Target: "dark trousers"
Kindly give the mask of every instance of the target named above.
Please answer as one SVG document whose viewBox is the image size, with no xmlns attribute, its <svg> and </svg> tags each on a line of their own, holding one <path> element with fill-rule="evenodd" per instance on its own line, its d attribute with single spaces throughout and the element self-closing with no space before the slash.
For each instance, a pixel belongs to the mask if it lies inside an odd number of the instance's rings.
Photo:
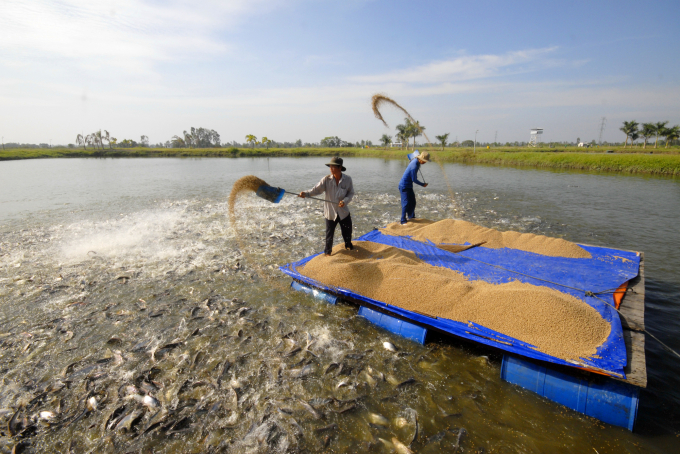
<svg viewBox="0 0 680 454">
<path fill-rule="evenodd" d="M 330 220 L 326 219 L 326 239 L 324 252 L 327 254 L 331 254 L 333 245 L 334 232 L 338 223 L 340 224 L 341 232 L 346 248 L 352 249 L 353 247 L 351 240 L 352 234 L 352 222 L 351 215 L 349 215 L 341 221 L 337 215 L 335 220 Z"/>
<path fill-rule="evenodd" d="M 407 217 L 410 219 L 415 218 L 415 213 L 416 201 L 415 194 L 412 188 L 400 188 L 402 210 L 401 223 L 407 223 Z"/>
</svg>

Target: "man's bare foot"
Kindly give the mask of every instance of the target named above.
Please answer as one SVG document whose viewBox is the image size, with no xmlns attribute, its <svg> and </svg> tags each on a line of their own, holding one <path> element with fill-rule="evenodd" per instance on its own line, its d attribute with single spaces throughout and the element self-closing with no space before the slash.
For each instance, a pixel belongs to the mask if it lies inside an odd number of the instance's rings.
<svg viewBox="0 0 680 454">
<path fill-rule="evenodd" d="M 330 257 L 332 255 L 328 253 L 324 253 L 324 254 L 326 257 Z"/>
</svg>

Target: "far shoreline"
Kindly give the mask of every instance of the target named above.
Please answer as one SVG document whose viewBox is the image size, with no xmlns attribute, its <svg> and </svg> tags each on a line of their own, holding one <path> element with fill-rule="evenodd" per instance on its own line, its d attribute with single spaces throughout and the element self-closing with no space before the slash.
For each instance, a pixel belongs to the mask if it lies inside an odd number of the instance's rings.
<svg viewBox="0 0 680 454">
<path fill-rule="evenodd" d="M 500 166 L 526 167 L 546 169 L 594 171 L 622 174 L 649 175 L 680 177 L 680 148 L 641 148 L 605 147 L 592 149 L 586 152 L 574 147 L 528 149 L 524 147 L 496 147 L 491 149 L 455 148 L 447 148 L 443 151 L 438 147 L 417 147 L 421 151 L 429 151 L 434 160 L 443 163 L 481 164 Z M 184 148 L 140 148 L 126 149 L 117 148 L 104 150 L 63 148 L 37 148 L 0 150 L 0 161 L 54 158 L 122 158 L 145 157 L 161 158 L 166 157 L 301 157 L 319 156 L 366 157 L 392 159 L 404 159 L 409 150 L 392 148 L 314 148 L 310 147 L 290 148 L 237 148 L 233 147 L 192 149 Z"/>
</svg>

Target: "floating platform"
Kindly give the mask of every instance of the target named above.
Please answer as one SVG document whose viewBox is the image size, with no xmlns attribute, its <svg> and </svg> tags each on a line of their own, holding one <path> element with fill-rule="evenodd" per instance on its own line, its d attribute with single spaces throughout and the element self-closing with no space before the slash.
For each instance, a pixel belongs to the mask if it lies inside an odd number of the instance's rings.
<svg viewBox="0 0 680 454">
<path fill-rule="evenodd" d="M 601 296 L 597 298 L 581 292 L 580 298 L 595 308 L 612 325 L 612 334 L 598 351 L 597 358 L 583 358 L 579 361 L 565 360 L 538 351 L 531 345 L 471 322 L 466 323 L 434 317 L 415 311 L 409 311 L 369 298 L 346 289 L 328 286 L 302 275 L 298 269 L 317 255 L 280 267 L 282 271 L 293 278 L 292 288 L 312 294 L 316 298 L 334 304 L 340 299 L 359 306 L 360 314 L 380 327 L 398 335 L 423 343 L 429 330 L 460 337 L 504 351 L 504 357 L 501 375 L 504 380 L 535 392 L 544 397 L 605 422 L 633 430 L 637 411 L 639 388 L 647 385 L 645 357 L 644 312 L 644 255 L 638 252 L 580 245 L 591 253 L 594 259 L 567 259 L 541 256 L 526 252 L 476 248 L 454 254 L 404 237 L 392 237 L 373 230 L 356 241 L 372 241 L 412 251 L 420 258 L 430 263 L 463 272 L 469 280 L 483 279 L 488 282 L 499 283 L 515 279 L 539 285 L 546 285 L 540 281 L 555 274 L 570 286 L 586 289 Z M 616 288 L 627 281 L 628 285 L 618 310 L 596 300 L 611 297 L 611 305 L 615 304 L 613 296 L 594 292 Z M 480 263 L 513 266 L 524 271 L 525 276 L 507 276 L 496 270 L 489 274 Z M 569 280 L 569 274 L 580 274 L 576 280 Z"/>
</svg>

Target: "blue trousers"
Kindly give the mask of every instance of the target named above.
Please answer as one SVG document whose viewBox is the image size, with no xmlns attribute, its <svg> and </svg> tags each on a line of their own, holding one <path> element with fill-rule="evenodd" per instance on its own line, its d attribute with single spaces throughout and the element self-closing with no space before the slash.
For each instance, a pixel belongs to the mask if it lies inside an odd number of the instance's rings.
<svg viewBox="0 0 680 454">
<path fill-rule="evenodd" d="M 402 211 L 401 219 L 401 223 L 407 223 L 407 217 L 410 219 L 415 218 L 415 213 L 416 201 L 415 194 L 412 188 L 400 188 Z"/>
</svg>

